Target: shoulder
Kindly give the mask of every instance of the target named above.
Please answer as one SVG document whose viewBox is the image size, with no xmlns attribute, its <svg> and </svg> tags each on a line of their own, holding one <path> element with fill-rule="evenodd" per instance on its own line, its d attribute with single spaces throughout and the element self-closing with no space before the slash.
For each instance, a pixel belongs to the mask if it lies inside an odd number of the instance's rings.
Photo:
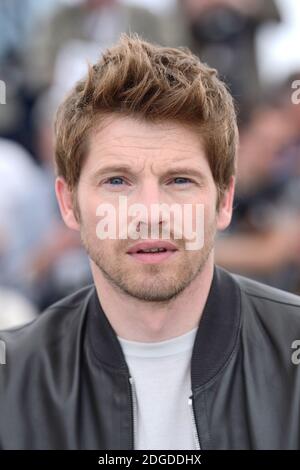
<svg viewBox="0 0 300 470">
<path fill-rule="evenodd" d="M 263 303 L 269 304 L 283 309 L 291 307 L 291 308 L 295 307 L 296 311 L 300 309 L 300 296 L 291 293 L 262 283 L 240 275 L 234 274 L 230 274 L 235 280 L 238 284 L 242 293 L 248 297 Z"/>
<path fill-rule="evenodd" d="M 29 356 L 34 357 L 45 354 L 45 350 L 53 349 L 59 347 L 64 343 L 71 341 L 77 337 L 85 320 L 89 298 L 94 290 L 94 285 L 89 285 L 68 296 L 57 302 L 49 307 L 33 321 L 23 326 L 12 329 L 0 331 L 0 338 L 6 346 L 7 362 L 9 364 L 10 358 L 15 361 L 22 362 Z"/>
<path fill-rule="evenodd" d="M 241 314 L 243 329 L 245 334 L 249 333 L 260 337 L 259 332 L 266 338 L 266 336 L 273 339 L 274 343 L 284 343 L 286 348 L 294 340 L 297 333 L 300 338 L 300 297 L 296 295 L 264 284 L 239 275 L 231 274 L 238 286 L 240 291 L 241 305 Z"/>
</svg>

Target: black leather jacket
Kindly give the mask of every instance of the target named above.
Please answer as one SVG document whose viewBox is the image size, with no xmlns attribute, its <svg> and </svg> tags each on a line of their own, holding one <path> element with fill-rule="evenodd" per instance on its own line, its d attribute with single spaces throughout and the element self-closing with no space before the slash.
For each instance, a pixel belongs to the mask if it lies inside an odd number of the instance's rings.
<svg viewBox="0 0 300 470">
<path fill-rule="evenodd" d="M 36 320 L 24 327 L 0 333 L 0 338 L 6 343 L 6 364 L 0 365 L 0 449 L 134 449 L 134 393 L 125 359 L 116 335 L 100 306 L 94 285 L 77 292 L 52 306 Z M 192 406 L 197 435 L 201 449 L 300 449 L 300 367 L 292 362 L 292 343 L 300 337 L 300 298 L 239 276 L 235 276 L 215 266 L 213 281 L 194 344 L 191 367 L 193 401 Z"/>
</svg>

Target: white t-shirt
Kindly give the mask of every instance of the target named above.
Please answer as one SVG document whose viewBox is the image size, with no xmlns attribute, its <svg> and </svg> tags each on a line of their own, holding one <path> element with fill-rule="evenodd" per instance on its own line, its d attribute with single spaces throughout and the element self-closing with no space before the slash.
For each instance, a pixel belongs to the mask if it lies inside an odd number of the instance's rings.
<svg viewBox="0 0 300 470">
<path fill-rule="evenodd" d="M 197 450 L 192 417 L 192 410 L 189 404 L 189 398 L 191 394 L 191 377 L 190 366 L 193 346 L 198 326 L 188 333 L 172 339 L 160 342 L 143 342 L 129 341 L 118 337 L 126 359 L 133 380 L 136 393 L 136 435 L 134 448 L 138 450 Z"/>
</svg>

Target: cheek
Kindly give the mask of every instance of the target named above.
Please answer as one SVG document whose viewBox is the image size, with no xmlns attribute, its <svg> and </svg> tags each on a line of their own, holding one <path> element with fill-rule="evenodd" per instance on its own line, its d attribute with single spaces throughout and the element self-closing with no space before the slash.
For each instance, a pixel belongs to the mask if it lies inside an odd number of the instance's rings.
<svg viewBox="0 0 300 470">
<path fill-rule="evenodd" d="M 210 222 L 216 220 L 217 211 L 216 208 L 216 201 L 214 200 L 212 201 L 211 201 L 205 205 L 205 221 Z"/>
<path fill-rule="evenodd" d="M 97 209 L 101 202 L 99 196 L 95 192 L 88 189 L 84 187 L 82 187 L 80 192 L 78 192 L 78 199 L 81 215 L 83 225 L 84 225 L 90 228 L 94 228 L 96 231 L 96 226 L 100 218 L 97 215 Z"/>
<path fill-rule="evenodd" d="M 198 210 L 200 214 L 203 214 L 204 222 L 205 224 L 209 224 L 216 219 L 217 209 L 216 211 L 217 201 L 217 192 L 214 187 L 210 189 L 212 190 L 208 190 L 200 197 L 198 202 L 202 207 L 202 211 Z"/>
<path fill-rule="evenodd" d="M 216 213 L 215 208 L 210 205 L 212 204 L 206 204 L 204 208 L 204 212 L 202 220 L 203 225 L 201 225 L 201 228 L 204 239 L 204 243 L 210 238 L 212 233 L 215 231 L 216 223 Z M 200 223 L 199 226 L 198 230 L 200 230 Z"/>
<path fill-rule="evenodd" d="M 96 208 L 95 210 L 90 207 L 86 206 L 82 211 L 82 225 L 84 226 L 85 230 L 89 232 L 92 236 L 96 237 L 97 224 L 98 224 L 100 219 L 96 214 Z"/>
</svg>

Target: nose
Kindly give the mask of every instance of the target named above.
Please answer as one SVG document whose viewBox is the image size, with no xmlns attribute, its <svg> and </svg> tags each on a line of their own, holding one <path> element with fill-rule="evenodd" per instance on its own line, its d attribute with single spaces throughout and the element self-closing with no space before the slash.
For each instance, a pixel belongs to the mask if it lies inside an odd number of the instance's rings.
<svg viewBox="0 0 300 470">
<path fill-rule="evenodd" d="M 137 229 L 140 230 L 144 224 L 148 227 L 148 234 L 151 229 L 151 231 L 160 230 L 164 221 L 164 216 L 159 206 L 164 202 L 162 198 L 162 194 L 161 189 L 157 180 L 150 178 L 142 182 L 138 191 L 136 192 L 134 200 L 134 204 L 138 204 L 141 205 L 141 209 L 138 214 L 135 220 L 136 220 L 138 225 Z M 131 199 L 131 203 L 133 202 Z"/>
</svg>

